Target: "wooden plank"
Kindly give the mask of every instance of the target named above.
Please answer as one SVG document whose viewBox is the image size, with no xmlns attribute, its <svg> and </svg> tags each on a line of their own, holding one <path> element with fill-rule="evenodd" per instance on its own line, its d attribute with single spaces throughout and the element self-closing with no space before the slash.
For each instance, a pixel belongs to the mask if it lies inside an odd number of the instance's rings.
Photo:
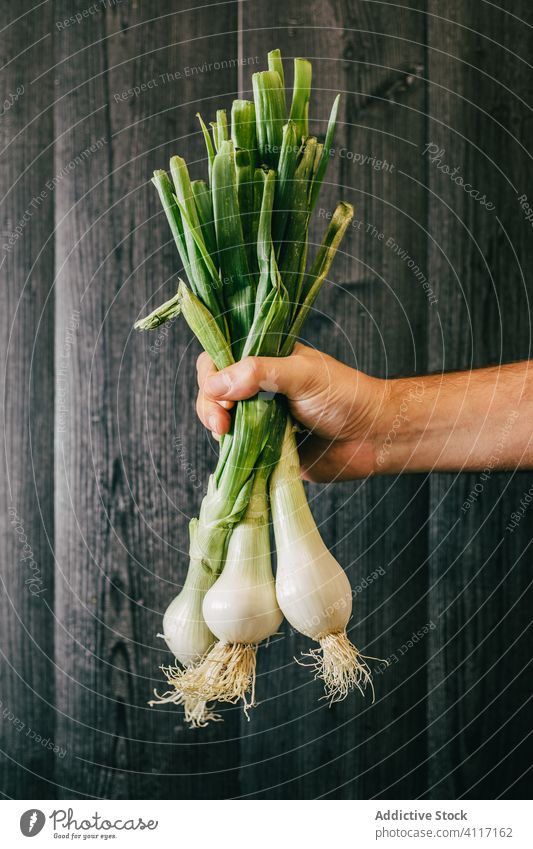
<svg viewBox="0 0 533 849">
<path fill-rule="evenodd" d="M 464 368 L 531 357 L 530 307 L 533 288 L 528 270 L 532 261 L 533 241 L 518 198 L 523 194 L 533 197 L 527 130 L 530 125 L 529 91 L 532 13 L 527 1 L 514 4 L 512 14 L 484 4 L 447 3 L 430 1 L 428 22 L 430 119 L 426 143 L 435 145 L 425 157 L 430 198 L 430 276 L 438 293 L 438 310 L 431 313 L 429 363 L 432 370 Z M 531 518 L 526 516 L 513 532 L 505 529 L 533 481 L 532 475 L 489 473 L 433 476 L 431 483 L 430 526 L 430 614 L 440 625 L 431 635 L 429 674 L 429 777 L 427 795 L 436 798 L 528 798 L 533 750 L 531 736 L 530 637 L 532 595 L 530 569 L 532 533 Z M 449 175 L 454 170 L 468 182 L 477 196 L 468 195 Z M 495 454 L 499 439 L 508 437 L 495 432 Z"/>
<path fill-rule="evenodd" d="M 313 239 L 324 228 L 324 214 L 341 197 L 355 204 L 359 222 L 351 230 L 331 275 L 336 284 L 326 288 L 306 332 L 309 343 L 376 376 L 409 373 L 425 368 L 427 297 L 405 261 L 383 243 L 391 239 L 425 268 L 424 194 L 411 191 L 410 175 L 423 175 L 419 147 L 424 139 L 424 85 L 416 79 L 411 86 L 404 72 L 424 62 L 424 32 L 423 3 L 412 2 L 401 5 L 332 2 L 303 4 L 283 1 L 264 6 L 243 4 L 243 53 L 248 56 L 280 46 L 289 66 L 293 56 L 304 55 L 313 60 L 314 84 L 311 130 L 323 135 L 332 99 L 339 90 L 343 96 L 334 157 L 321 200 Z M 425 787 L 425 645 L 423 640 L 376 680 L 377 705 L 353 696 L 330 710 L 320 699 L 321 687 L 291 661 L 309 642 L 285 630 L 284 637 L 262 654 L 259 694 L 265 701 L 243 727 L 242 793 L 257 797 L 328 798 L 413 797 Z M 308 487 L 313 509 L 326 540 L 348 572 L 355 594 L 351 637 L 367 654 L 390 657 L 427 623 L 425 592 L 427 482 L 414 477 Z M 379 567 L 378 579 L 369 577 Z"/>
<path fill-rule="evenodd" d="M 179 152 L 205 171 L 203 145 L 194 116 L 198 108 L 209 112 L 236 93 L 236 66 L 223 74 L 202 64 L 236 58 L 236 5 L 229 2 L 189 11 L 191 3 L 163 2 L 154 10 L 140 5 L 108 4 L 105 10 L 61 31 L 57 38 L 59 88 L 56 112 L 56 169 L 64 166 L 91 143 L 104 143 L 63 181 L 58 198 L 58 340 L 75 309 L 80 312 L 80 325 L 67 367 L 65 430 L 57 444 L 56 478 L 58 585 L 57 600 L 58 736 L 77 755 L 61 778 L 68 793 L 113 798 L 190 798 L 237 794 L 238 717 L 228 710 L 226 723 L 196 733 L 184 728 L 179 710 L 146 707 L 147 699 L 162 677 L 158 665 L 172 660 L 157 636 L 165 607 L 181 587 L 187 563 L 187 525 L 190 513 L 196 513 L 215 456 L 194 414 L 196 348 L 182 323 L 151 337 L 132 334 L 133 320 L 175 292 L 179 264 L 155 192 L 148 182 L 154 168 L 166 167 L 170 155 Z M 58 18 L 73 15 L 72 3 L 58 3 Z M 202 486 L 191 479 L 189 463 Z"/>
<path fill-rule="evenodd" d="M 2 114 L 0 120 L 2 187 L 0 269 L 0 342 L 2 410 L 2 468 L 0 494 L 0 560 L 2 564 L 2 591 L 0 621 L 1 666 L 0 787 L 3 795 L 12 798 L 50 798 L 54 793 L 54 767 L 63 762 L 48 744 L 54 745 L 53 678 L 53 610 L 54 600 L 53 531 L 53 292 L 53 192 L 46 185 L 53 173 L 51 96 L 53 91 L 52 81 L 32 83 L 33 78 L 50 64 L 51 7 L 35 10 L 25 0 L 14 9 L 4 4 L 2 42 Z"/>
</svg>

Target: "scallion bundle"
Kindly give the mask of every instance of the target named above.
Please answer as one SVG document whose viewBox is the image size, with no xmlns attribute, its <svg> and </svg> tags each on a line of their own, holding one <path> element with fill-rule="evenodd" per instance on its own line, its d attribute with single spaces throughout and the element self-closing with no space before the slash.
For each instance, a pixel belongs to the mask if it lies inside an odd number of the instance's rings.
<svg viewBox="0 0 533 849">
<path fill-rule="evenodd" d="M 183 705 L 186 718 L 194 727 L 219 718 L 213 711 L 214 702 L 242 702 L 246 711 L 255 701 L 256 646 L 278 630 L 284 614 L 293 626 L 320 644 L 308 654 L 317 675 L 323 678 L 329 700 L 342 699 L 353 685 L 361 689 L 371 680 L 365 661 L 345 635 L 352 609 L 349 581 L 320 538 L 300 480 L 293 426 L 282 398 L 264 393 L 235 405 L 230 433 L 221 438 L 218 465 L 210 478 L 198 517 L 190 522 L 189 569 L 183 589 L 165 611 L 162 635 L 179 664 L 165 668 L 169 689 L 150 703 L 170 702 Z M 198 115 L 207 150 L 208 180 L 191 180 L 185 161 L 176 155 L 170 161 L 170 172 L 156 171 L 153 177 L 189 283 L 179 282 L 177 295 L 136 324 L 137 329 L 149 330 L 181 313 L 219 370 L 247 356 L 288 356 L 321 288 L 354 210 L 340 201 L 313 260 L 308 262 L 308 226 L 328 164 L 339 100 L 334 101 L 323 145 L 308 132 L 311 66 L 307 60 L 295 58 L 292 104 L 287 112 L 283 65 L 279 50 L 268 54 L 268 70 L 253 75 L 253 101 L 235 100 L 229 122 L 225 110 L 218 110 L 210 131 Z M 271 509 L 279 561 L 276 585 L 272 574 L 269 532 Z"/>
</svg>

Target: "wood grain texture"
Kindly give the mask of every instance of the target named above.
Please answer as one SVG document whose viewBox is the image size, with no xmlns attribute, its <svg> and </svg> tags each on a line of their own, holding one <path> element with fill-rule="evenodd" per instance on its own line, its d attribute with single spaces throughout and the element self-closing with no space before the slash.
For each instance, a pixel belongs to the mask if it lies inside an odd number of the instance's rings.
<svg viewBox="0 0 533 849">
<path fill-rule="evenodd" d="M 17 798 L 388 798 L 527 797 L 531 791 L 531 519 L 527 514 L 513 532 L 505 529 L 533 479 L 529 474 L 401 476 L 308 488 L 312 508 L 326 541 L 347 570 L 355 594 L 350 636 L 366 653 L 391 660 L 387 670 L 374 660 L 377 703 L 353 697 L 329 710 L 309 672 L 292 661 L 309 643 L 286 626 L 258 655 L 258 705 L 248 722 L 234 707 L 223 711 L 225 721 L 195 732 L 184 728 L 180 711 L 146 704 L 170 656 L 158 636 L 164 609 L 181 587 L 187 564 L 187 520 L 196 514 L 217 452 L 194 413 L 196 343 L 180 321 L 143 336 L 132 332 L 133 321 L 173 293 L 181 268 L 149 176 L 176 152 L 187 158 L 194 178 L 206 174 L 205 153 L 194 114 L 200 110 L 207 122 L 239 93 L 249 98 L 251 73 L 265 66 L 267 50 L 280 46 L 290 82 L 292 58 L 302 54 L 313 60 L 312 132 L 323 138 L 333 96 L 343 93 L 335 149 L 310 238 L 315 245 L 338 198 L 354 203 L 357 215 L 305 331 L 307 342 L 373 375 L 394 376 L 497 363 L 531 356 L 531 231 L 517 200 L 525 193 L 533 205 L 530 168 L 532 15 L 527 0 L 516 0 L 512 15 L 487 2 L 328 0 L 240 0 L 208 4 L 111 2 L 84 16 L 85 0 L 14 6 L 0 0 L 6 22 L 23 15 L 2 33 L 2 80 L 8 92 L 27 84 L 24 95 L 1 117 L 2 243 L 16 229 L 33 197 L 54 180 L 12 250 L 0 251 L 4 486 L 0 487 L 0 556 L 2 561 L 0 793 Z M 440 161 L 456 168 L 495 206 L 489 212 L 423 154 L 428 142 L 444 150 Z M 32 548 L 47 592 L 32 597 L 25 580 L 24 538 Z M 61 747 L 62 756 L 23 736 L 29 728 Z"/>
<path fill-rule="evenodd" d="M 62 761 L 42 741 L 54 740 L 53 639 L 54 592 L 53 539 L 53 276 L 54 270 L 53 193 L 46 184 L 53 174 L 52 84 L 31 84 L 34 77 L 48 66 L 52 44 L 50 33 L 51 10 L 32 11 L 33 3 L 21 2 L 17 9 L 18 21 L 3 30 L 1 55 L 2 109 L 0 120 L 2 193 L 0 255 L 0 339 L 2 418 L 2 465 L 0 493 L 0 560 L 2 567 L 0 623 L 1 664 L 0 683 L 0 792 L 5 796 L 47 798 L 54 795 L 53 770 Z"/>
<path fill-rule="evenodd" d="M 182 585 L 187 564 L 188 520 L 198 510 L 202 491 L 187 471 L 189 463 L 203 486 L 214 458 L 195 416 L 193 400 L 196 349 L 182 324 L 162 329 L 160 336 L 132 334 L 133 320 L 175 291 L 179 263 L 156 194 L 148 181 L 155 168 L 167 167 L 170 155 L 179 151 L 197 170 L 205 154 L 194 114 L 214 97 L 229 101 L 236 94 L 236 71 L 186 73 L 186 69 L 236 55 L 235 10 L 230 3 L 184 15 L 185 4 L 159 3 L 156 18 L 143 9 L 120 5 L 63 32 L 58 47 L 62 83 L 56 112 L 57 168 L 98 138 L 105 142 L 64 187 L 58 211 L 58 340 L 73 310 L 81 311 L 80 327 L 68 365 L 68 410 L 65 434 L 58 444 L 56 474 L 58 584 L 56 649 L 60 671 L 56 680 L 60 737 L 76 755 L 63 772 L 65 792 L 120 798 L 211 796 L 218 776 L 229 796 L 235 793 L 238 717 L 200 733 L 185 729 L 178 711 L 165 707 L 151 709 L 146 705 L 155 686 L 163 687 L 158 665 L 172 661 L 158 634 L 163 611 Z M 65 17 L 72 12 L 70 3 L 59 4 Z"/>
<path fill-rule="evenodd" d="M 447 3 L 444 17 L 443 4 L 431 2 L 428 22 L 429 120 L 427 141 L 441 150 L 434 162 L 426 157 L 430 210 L 430 276 L 436 287 L 439 309 L 431 313 L 429 363 L 431 370 L 466 368 L 531 357 L 531 225 L 523 219 L 518 200 L 521 194 L 533 195 L 527 127 L 531 127 L 531 6 L 523 1 L 513 5 L 513 13 L 524 22 L 485 4 Z M 532 758 L 530 665 L 531 615 L 531 516 L 510 533 L 505 528 L 533 481 L 531 474 L 491 474 L 490 469 L 485 474 L 439 475 L 431 478 L 430 525 L 430 614 L 440 627 L 432 633 L 429 667 L 429 777 L 427 795 L 437 798 L 490 798 L 496 795 L 518 799 L 530 795 Z M 459 174 L 494 207 L 490 209 L 451 180 L 445 167 L 460 169 Z M 508 437 L 504 432 L 495 436 L 495 443 Z"/>
</svg>

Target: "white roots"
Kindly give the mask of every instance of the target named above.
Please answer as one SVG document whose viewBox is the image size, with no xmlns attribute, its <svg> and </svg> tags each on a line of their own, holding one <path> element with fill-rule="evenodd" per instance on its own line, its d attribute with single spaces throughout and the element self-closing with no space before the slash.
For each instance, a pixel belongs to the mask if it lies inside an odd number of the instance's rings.
<svg viewBox="0 0 533 849">
<path fill-rule="evenodd" d="M 192 728 L 205 727 L 210 721 L 221 721 L 222 717 L 213 711 L 211 706 L 214 702 L 241 703 L 248 719 L 248 711 L 255 703 L 256 654 L 257 646 L 253 644 L 231 643 L 218 641 L 201 660 L 187 668 L 173 667 L 162 667 L 170 689 L 162 694 L 154 691 L 156 697 L 149 705 L 172 703 L 184 707 L 185 720 Z M 363 696 L 368 685 L 371 689 L 373 702 L 375 697 L 370 668 L 367 663 L 370 658 L 363 656 L 351 642 L 345 631 L 327 634 L 319 638 L 320 647 L 312 649 L 302 655 L 308 662 L 296 661 L 313 669 L 315 679 L 323 679 L 325 692 L 324 698 L 331 704 L 345 699 L 352 689 L 358 689 Z"/>
<path fill-rule="evenodd" d="M 330 704 L 343 700 L 353 688 L 357 688 L 363 696 L 366 687 L 370 686 L 374 703 L 375 696 L 371 673 L 365 658 L 350 641 L 345 631 L 325 635 L 319 638 L 320 648 L 312 649 L 302 655 L 310 659 L 309 663 L 298 662 L 305 666 L 310 666 L 315 672 L 315 679 L 323 679 L 325 692 L 324 698 L 328 699 Z"/>
<path fill-rule="evenodd" d="M 151 706 L 170 703 L 184 706 L 184 718 L 191 728 L 200 728 L 204 727 L 211 721 L 222 721 L 222 717 L 211 710 L 206 701 L 191 695 L 184 694 L 175 687 L 160 695 L 156 689 L 153 694 L 157 697 L 147 703 Z M 161 667 L 167 679 L 167 682 L 172 685 L 183 675 L 184 670 L 177 667 L 172 667 Z"/>
<path fill-rule="evenodd" d="M 256 653 L 257 645 L 240 643 L 227 643 L 220 641 L 213 646 L 200 663 L 188 669 L 182 677 L 179 685 L 182 692 L 191 696 L 200 697 L 206 701 L 216 701 L 236 703 L 242 700 L 245 713 L 255 702 Z"/>
<path fill-rule="evenodd" d="M 245 714 L 248 718 L 248 709 L 255 705 L 256 654 L 257 646 L 252 644 L 230 643 L 218 641 L 198 663 L 185 669 L 174 667 L 163 667 L 168 683 L 173 688 L 161 696 L 156 692 L 158 699 L 149 704 L 172 703 L 184 706 L 186 720 L 193 727 L 203 727 L 210 721 L 217 721 L 222 718 L 210 710 L 208 704 L 216 701 L 231 703 L 242 701 Z"/>
</svg>

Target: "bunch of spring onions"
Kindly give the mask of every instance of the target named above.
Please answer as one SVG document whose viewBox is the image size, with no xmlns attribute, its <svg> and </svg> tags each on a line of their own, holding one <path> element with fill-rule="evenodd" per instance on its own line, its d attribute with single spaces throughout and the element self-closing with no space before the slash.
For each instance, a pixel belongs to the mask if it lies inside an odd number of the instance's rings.
<svg viewBox="0 0 533 849">
<path fill-rule="evenodd" d="M 186 720 L 196 727 L 218 717 L 213 711 L 215 702 L 243 703 L 245 711 L 254 704 L 257 645 L 278 631 L 284 615 L 293 627 L 319 644 L 307 655 L 316 675 L 322 678 L 330 702 L 344 697 L 353 686 L 362 690 L 371 680 L 366 662 L 345 634 L 352 607 L 352 593 L 345 573 L 323 543 L 311 513 L 300 477 L 293 425 L 282 397 L 266 392 L 235 405 L 230 433 L 221 438 L 218 464 L 210 478 L 198 517 L 190 522 L 189 570 L 182 590 L 163 615 L 163 636 L 178 665 L 163 667 L 169 689 L 150 703 L 172 702 L 183 706 Z M 339 203 L 313 260 L 308 263 L 308 234 L 310 219 L 329 161 L 339 97 L 335 98 L 323 145 L 308 133 L 311 66 L 306 59 L 295 58 L 292 102 L 288 111 L 281 54 L 275 50 L 268 54 L 268 70 L 253 74 L 253 101 L 234 100 L 229 121 L 225 110 L 218 110 L 210 131 L 198 115 L 207 150 L 208 180 L 191 180 L 185 161 L 177 155 L 170 160 L 170 172 L 156 171 L 153 177 L 189 283 L 179 281 L 177 295 L 136 324 L 137 329 L 150 330 L 181 313 L 218 369 L 253 355 L 288 356 L 331 266 L 335 254 L 354 212 L 350 204 Z M 278 574 L 274 583 L 269 537 L 270 515 L 274 524 Z"/>
</svg>

